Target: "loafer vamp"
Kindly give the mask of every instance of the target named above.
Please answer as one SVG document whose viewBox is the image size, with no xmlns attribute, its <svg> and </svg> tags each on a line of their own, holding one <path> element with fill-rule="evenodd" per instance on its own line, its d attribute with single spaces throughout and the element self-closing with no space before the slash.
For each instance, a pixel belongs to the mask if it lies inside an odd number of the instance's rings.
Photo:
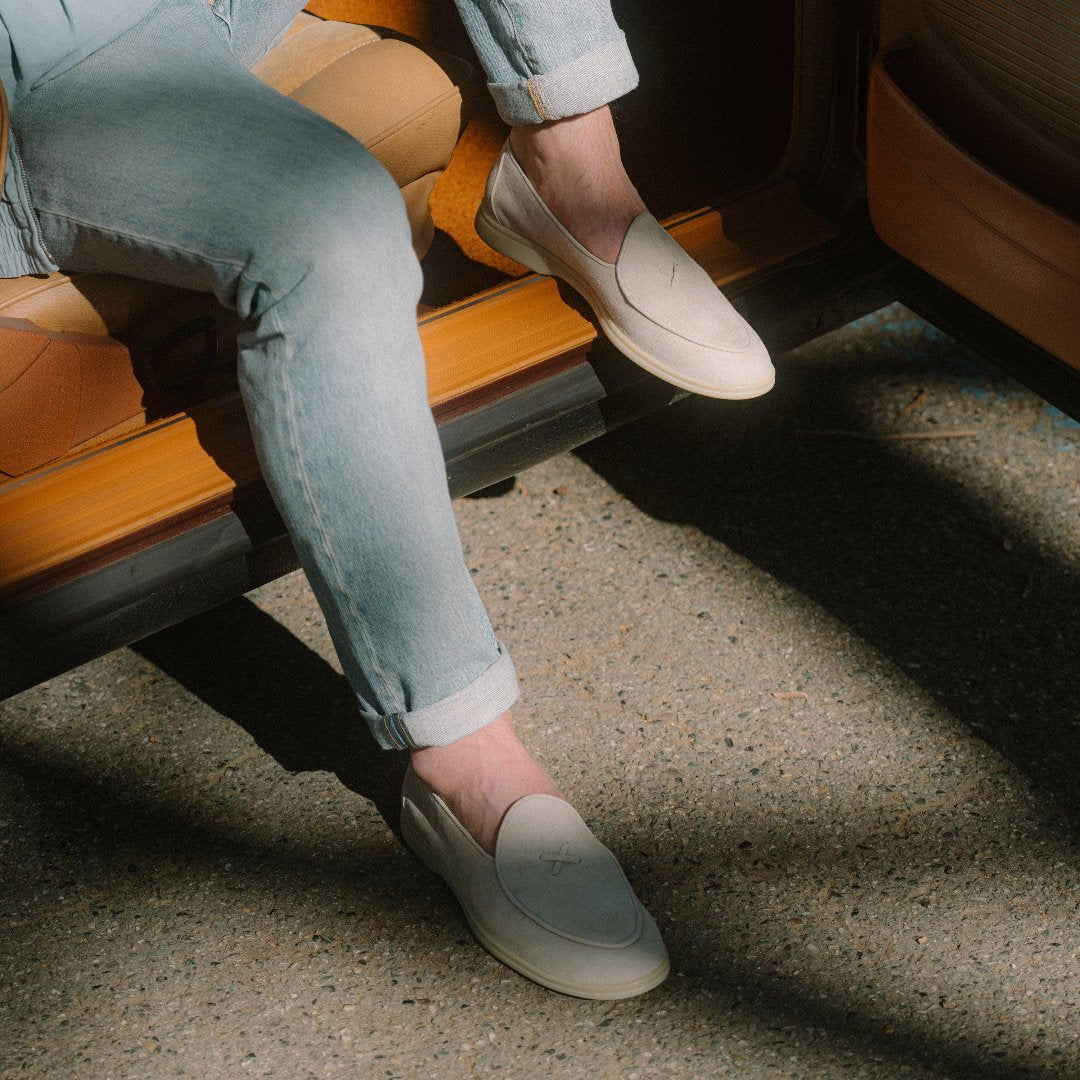
<svg viewBox="0 0 1080 1080">
<path fill-rule="evenodd" d="M 739 348 L 724 348 L 715 344 L 705 345 L 669 330 L 653 317 L 643 313 L 625 299 L 613 269 L 604 283 L 598 275 L 594 280 L 598 297 L 594 309 L 605 332 L 620 351 L 646 369 L 678 386 L 694 391 L 708 393 L 710 388 L 721 387 L 738 397 L 742 387 L 758 393 L 771 384 L 774 372 L 768 352 L 755 335 Z M 710 282 L 713 292 L 721 301 L 726 302 Z"/>
<path fill-rule="evenodd" d="M 706 348 L 740 352 L 749 348 L 752 340 L 746 324 L 704 271 L 651 215 L 642 214 L 635 219 L 627 233 L 614 271 L 623 298 L 638 312 L 670 333 Z"/>
<path fill-rule="evenodd" d="M 560 810 L 528 803 L 535 800 L 561 802 L 548 796 L 530 796 L 511 807 L 501 827 L 496 849 L 502 848 L 501 867 L 477 845 L 443 803 L 410 769 L 406 774 L 402 805 L 402 835 L 427 866 L 444 878 L 457 897 L 471 927 L 481 944 L 499 959 L 538 984 L 575 996 L 613 1000 L 641 993 L 661 983 L 668 971 L 667 954 L 655 923 L 636 898 L 621 871 L 611 855 L 591 834 L 571 806 L 571 820 Z M 547 885 L 536 882 L 531 864 L 534 853 L 536 862 L 560 879 L 573 866 L 581 867 L 581 875 L 561 897 Z M 601 872 L 591 887 L 584 879 L 597 866 Z M 597 926 L 612 914 L 616 931 Z M 579 850 L 585 854 L 580 864 L 567 862 Z M 600 918 L 588 909 L 599 902 Z M 556 854 L 562 859 L 547 860 L 540 856 Z"/>
<path fill-rule="evenodd" d="M 598 947 L 621 948 L 636 941 L 642 930 L 641 908 L 615 857 L 594 836 L 571 805 L 560 799 L 545 795 L 533 795 L 517 801 L 506 814 L 498 834 L 495 862 L 499 882 L 508 899 L 532 921 L 567 940 Z"/>
<path fill-rule="evenodd" d="M 766 348 L 705 272 L 648 212 L 638 216 L 629 229 L 616 264 L 601 261 L 575 240 L 545 206 L 507 145 L 489 175 L 485 196 L 477 217 L 477 228 L 491 245 L 540 273 L 556 274 L 580 292 L 593 308 L 606 335 L 623 354 L 653 374 L 681 388 L 713 396 L 739 398 L 756 396 L 771 388 L 775 374 Z"/>
</svg>

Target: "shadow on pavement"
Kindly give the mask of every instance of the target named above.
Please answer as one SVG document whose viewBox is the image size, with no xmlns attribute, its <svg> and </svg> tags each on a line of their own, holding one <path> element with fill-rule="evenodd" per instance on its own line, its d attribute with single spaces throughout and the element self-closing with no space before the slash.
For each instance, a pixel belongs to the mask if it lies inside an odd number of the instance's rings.
<svg viewBox="0 0 1080 1080">
<path fill-rule="evenodd" d="M 809 437 L 807 431 L 866 429 L 866 404 L 854 402 L 856 385 L 869 374 L 884 384 L 893 362 L 847 364 L 831 353 L 828 364 L 781 366 L 778 388 L 761 400 L 733 403 L 690 398 L 643 422 L 590 443 L 576 452 L 590 467 L 645 513 L 663 521 L 693 525 L 796 589 L 860 635 L 1052 796 L 1075 825 L 1080 804 L 1080 720 L 1076 699 L 1080 575 L 1077 568 L 1040 552 L 1038 536 L 1025 535 L 1026 522 L 905 454 L 903 444 L 847 438 Z M 918 377 L 917 368 L 893 365 L 898 381 L 911 385 Z M 997 454 L 989 427 L 976 452 Z"/>
<path fill-rule="evenodd" d="M 865 971 L 866 986 L 851 987 L 849 973 L 829 969 L 816 950 L 828 940 L 829 911 L 802 941 L 789 933 L 787 950 L 765 887 L 749 903 L 745 888 L 729 892 L 726 883 L 747 879 L 739 852 L 718 855 L 715 838 L 724 825 L 708 808 L 687 806 L 677 828 L 689 836 L 673 862 L 708 867 L 708 880 L 717 882 L 716 907 L 705 915 L 683 888 L 667 893 L 648 884 L 671 872 L 672 851 L 634 859 L 632 837 L 623 858 L 650 909 L 669 909 L 664 931 L 677 968 L 668 983 L 644 998 L 611 1004 L 562 998 L 513 977 L 513 998 L 524 1017 L 558 1029 L 560 1016 L 571 1031 L 582 1016 L 592 1016 L 609 1039 L 669 1008 L 686 1018 L 688 1047 L 737 1016 L 742 1030 L 758 1031 L 763 1046 L 782 1043 L 784 1031 L 814 1028 L 828 1034 L 829 1046 L 848 1052 L 852 1064 L 872 1061 L 881 1075 L 901 1076 L 917 1061 L 957 1080 L 1048 1080 L 1062 1074 L 1038 1064 L 991 1060 L 978 1031 L 941 1032 L 931 1015 L 903 1015 L 882 1035 L 885 1014 L 873 995 L 889 971 L 876 963 Z M 32 786 L 33 799 L 49 809 L 37 845 L 65 848 L 65 887 L 85 896 L 105 896 L 111 916 L 145 917 L 164 866 L 181 865 L 185 878 L 211 883 L 219 893 L 235 887 L 236 870 L 244 884 L 235 899 L 259 909 L 282 907 L 287 928 L 315 927 L 340 964 L 351 963 L 352 947 L 375 934 L 402 933 L 398 966 L 444 965 L 448 947 L 466 956 L 454 978 L 461 984 L 462 1006 L 477 995 L 477 982 L 491 978 L 448 892 L 412 860 L 374 858 L 335 867 L 279 850 L 253 848 L 214 828 L 198 827 L 102 784 L 73 758 L 65 770 L 28 754 L 9 761 Z M 218 681 L 236 672 L 228 667 L 207 677 L 216 662 L 209 648 L 226 629 L 252 634 L 266 617 L 252 605 L 238 603 L 230 614 L 220 610 L 192 629 L 189 642 L 168 640 L 173 648 L 191 647 L 197 658 L 171 667 L 207 689 L 224 705 L 252 679 L 265 681 L 266 688 L 251 703 L 283 716 L 296 701 L 270 672 L 287 670 L 295 658 L 301 671 L 306 647 L 294 638 L 281 654 L 257 652 L 239 688 L 219 690 Z M 902 838 L 881 836 L 862 868 L 870 880 L 886 868 L 924 867 L 954 842 L 950 830 Z M 78 957 L 68 932 L 53 934 L 24 956 L 17 936 L 0 934 L 0 952 L 40 977 L 42 994 Z M 255 737 L 290 770 L 325 768 L 324 753 L 336 750 L 337 729 L 330 723 L 311 737 L 283 738 L 271 722 Z M 811 828 L 792 836 L 786 849 L 772 854 L 777 880 L 829 875 L 822 856 L 828 839 Z M 761 966 L 746 943 L 768 940 L 783 959 Z M 307 716 L 320 701 L 329 713 L 339 689 L 329 666 L 325 698 L 308 697 Z M 35 920 L 69 919 L 68 904 L 53 911 L 37 909 Z M 906 891 L 894 897 L 898 921 L 907 916 Z M 279 976 L 267 972 L 262 990 L 275 993 Z M 319 694 L 313 666 L 306 679 L 307 693 Z M 36 997 L 20 1002 L 29 1020 Z M 855 848 L 859 835 L 844 836 L 845 848 Z M 276 706 L 269 700 L 275 689 L 285 694 Z M 266 947 L 255 938 L 253 956 Z M 760 1075 L 756 1063 L 746 1075 Z"/>
<path fill-rule="evenodd" d="M 322 770 L 334 773 L 346 787 L 371 801 L 396 836 L 399 830 L 400 790 L 407 763 L 405 754 L 381 752 L 358 713 L 349 684 L 324 660 L 247 598 L 241 598 L 142 640 L 131 648 L 200 699 L 249 733 L 256 743 L 289 773 Z"/>
<path fill-rule="evenodd" d="M 581 458 L 645 512 L 659 519 L 692 524 L 799 590 L 871 643 L 1074 815 L 1080 804 L 1075 643 L 1080 581 L 1071 566 L 1044 555 L 1020 521 L 885 443 L 804 438 L 805 429 L 859 428 L 863 421 L 850 388 L 860 375 L 839 364 L 785 371 L 781 390 L 760 401 L 734 405 L 692 400 L 579 450 Z M 765 1037 L 794 1025 L 816 1025 L 893 1076 L 914 1060 L 963 1078 L 1052 1077 L 1042 1063 L 990 1059 L 974 1034 L 936 1031 L 931 1020 L 905 1013 L 886 1036 L 876 997 L 811 957 L 756 968 L 739 925 L 778 950 L 826 941 L 825 930 L 814 926 L 801 943 L 769 921 L 774 915 L 727 886 L 740 874 L 737 854 L 716 855 L 722 823 L 702 807 L 689 807 L 679 829 L 699 828 L 679 854 L 620 852 L 650 907 L 668 909 L 666 930 L 680 974 L 649 998 L 608 1009 L 600 1026 L 631 1024 L 668 1005 L 684 1009 L 706 1032 L 729 1010 L 753 1016 Z M 222 716 L 237 723 L 287 771 L 331 770 L 351 790 L 371 800 L 394 831 L 404 760 L 376 750 L 341 678 L 325 661 L 249 600 L 239 600 L 144 640 L 134 649 Z M 7 763 L 30 782 L 34 800 L 56 809 L 52 827 L 40 840 L 71 844 L 73 872 L 83 890 L 130 887 L 139 879 L 131 867 L 168 854 L 211 864 L 224 853 L 244 855 L 228 837 L 149 814 L 86 774 L 77 758 L 47 761 L 29 751 L 11 754 Z M 432 881 L 419 867 L 394 863 L 404 876 L 364 875 L 372 903 L 398 909 L 403 922 L 425 924 L 408 947 L 423 951 L 465 935 L 451 902 L 430 905 Z M 262 850 L 247 853 L 253 869 L 269 858 L 272 870 L 259 876 L 298 896 L 298 919 L 308 920 L 311 906 L 353 890 L 354 871 Z M 868 881 L 889 868 L 926 869 L 951 838 L 931 834 L 875 837 L 860 867 Z M 668 864 L 682 859 L 706 867 L 717 882 L 714 907 L 706 915 L 685 890 L 651 895 L 648 883 L 681 872 Z M 779 875 L 821 875 L 825 839 L 806 829 L 775 857 Z M 352 912 L 320 912 L 326 931 L 343 939 L 359 931 Z M 544 998 L 552 1015 L 598 1009 L 598 1005 Z M 82 841 L 102 841 L 99 857 L 83 865 Z M 890 970 L 879 963 L 868 968 L 868 977 L 887 981 Z M 846 859 L 865 837 L 843 836 Z M 904 893 L 897 893 L 895 919 L 905 920 Z M 71 817 L 68 806 L 84 809 L 88 817 Z"/>
</svg>

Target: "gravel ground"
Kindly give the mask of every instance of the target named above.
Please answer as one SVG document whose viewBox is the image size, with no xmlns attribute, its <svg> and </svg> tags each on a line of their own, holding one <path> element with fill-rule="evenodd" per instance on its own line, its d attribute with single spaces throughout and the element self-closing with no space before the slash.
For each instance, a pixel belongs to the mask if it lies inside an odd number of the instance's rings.
<svg viewBox="0 0 1080 1080">
<path fill-rule="evenodd" d="M 668 940 L 674 972 L 663 988 L 628 1003 L 581 1002 L 543 991 L 501 967 L 473 943 L 447 890 L 401 848 L 392 831 L 401 759 L 374 752 L 357 726 L 318 611 L 300 574 L 0 704 L 0 1075 L 13 1077 L 470 1076 L 829 1078 L 1067 1078 L 1080 1076 L 1080 793 L 1076 642 L 1080 592 L 1079 427 L 896 307 L 784 357 L 779 390 L 756 403 L 691 402 L 529 471 L 500 495 L 457 504 L 469 565 L 523 677 L 519 727 L 604 842 L 615 851 Z"/>
</svg>

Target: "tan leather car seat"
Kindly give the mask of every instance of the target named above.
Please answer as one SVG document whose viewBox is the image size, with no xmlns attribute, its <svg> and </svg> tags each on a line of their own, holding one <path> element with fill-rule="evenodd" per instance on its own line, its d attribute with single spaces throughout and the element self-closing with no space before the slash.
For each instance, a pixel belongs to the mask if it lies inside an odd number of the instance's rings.
<svg viewBox="0 0 1080 1080">
<path fill-rule="evenodd" d="M 869 203 L 874 227 L 889 246 L 1069 365 L 1080 366 L 1080 4 L 1058 0 L 1039 6 L 1027 0 L 907 0 L 907 36 L 877 60 L 871 79 L 867 138 Z"/>
<path fill-rule="evenodd" d="M 148 417 L 166 414 L 195 399 L 204 398 L 229 381 L 228 356 L 236 321 L 210 297 L 119 276 L 57 273 L 47 277 L 0 279 L 0 477 L 20 475 L 65 454 L 144 424 Z M 463 86 L 472 76 L 468 65 L 451 57 L 434 57 L 410 42 L 358 25 L 322 20 L 305 12 L 254 70 L 264 81 L 347 130 L 372 151 L 395 178 L 404 196 L 418 255 L 424 254 L 434 234 L 428 199 L 455 146 L 463 124 Z"/>
</svg>

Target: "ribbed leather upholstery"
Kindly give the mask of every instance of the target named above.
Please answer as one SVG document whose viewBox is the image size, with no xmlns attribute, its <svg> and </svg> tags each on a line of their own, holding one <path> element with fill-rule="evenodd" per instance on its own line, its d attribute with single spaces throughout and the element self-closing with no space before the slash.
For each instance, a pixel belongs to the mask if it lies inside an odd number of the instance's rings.
<svg viewBox="0 0 1080 1080">
<path fill-rule="evenodd" d="M 1023 49 L 1035 83 L 1037 36 L 1024 34 L 1024 23 L 995 38 L 968 21 L 932 24 L 940 9 L 971 14 L 974 9 L 1019 10 L 1022 4 L 986 1 L 915 0 L 914 45 L 877 59 L 870 83 L 867 131 L 867 181 L 870 216 L 882 240 L 911 261 L 1069 365 L 1080 369 L 1080 183 L 1080 156 L 1063 137 L 1053 139 L 1035 124 L 1066 123 L 1073 91 L 1064 85 L 1056 97 L 1004 93 L 1005 72 L 1020 83 L 1020 69 L 1009 59 Z M 1031 24 L 1041 29 L 1055 4 L 1048 4 Z M 1058 41 L 1050 58 L 1061 55 Z"/>
<path fill-rule="evenodd" d="M 910 0 L 910 22 L 914 44 L 904 85 L 915 101 L 952 139 L 988 166 L 1047 205 L 1080 221 L 1080 3 L 1072 0 Z"/>
<path fill-rule="evenodd" d="M 928 26 L 970 74 L 998 100 L 1040 132 L 1074 154 L 1080 153 L 1080 4 L 1063 0 L 936 0 L 922 0 Z"/>
<path fill-rule="evenodd" d="M 303 11 L 294 21 L 283 39 L 254 66 L 253 71 L 260 79 L 286 95 L 290 95 L 327 67 L 358 49 L 381 40 L 379 34 L 368 26 L 323 20 Z"/>
</svg>

